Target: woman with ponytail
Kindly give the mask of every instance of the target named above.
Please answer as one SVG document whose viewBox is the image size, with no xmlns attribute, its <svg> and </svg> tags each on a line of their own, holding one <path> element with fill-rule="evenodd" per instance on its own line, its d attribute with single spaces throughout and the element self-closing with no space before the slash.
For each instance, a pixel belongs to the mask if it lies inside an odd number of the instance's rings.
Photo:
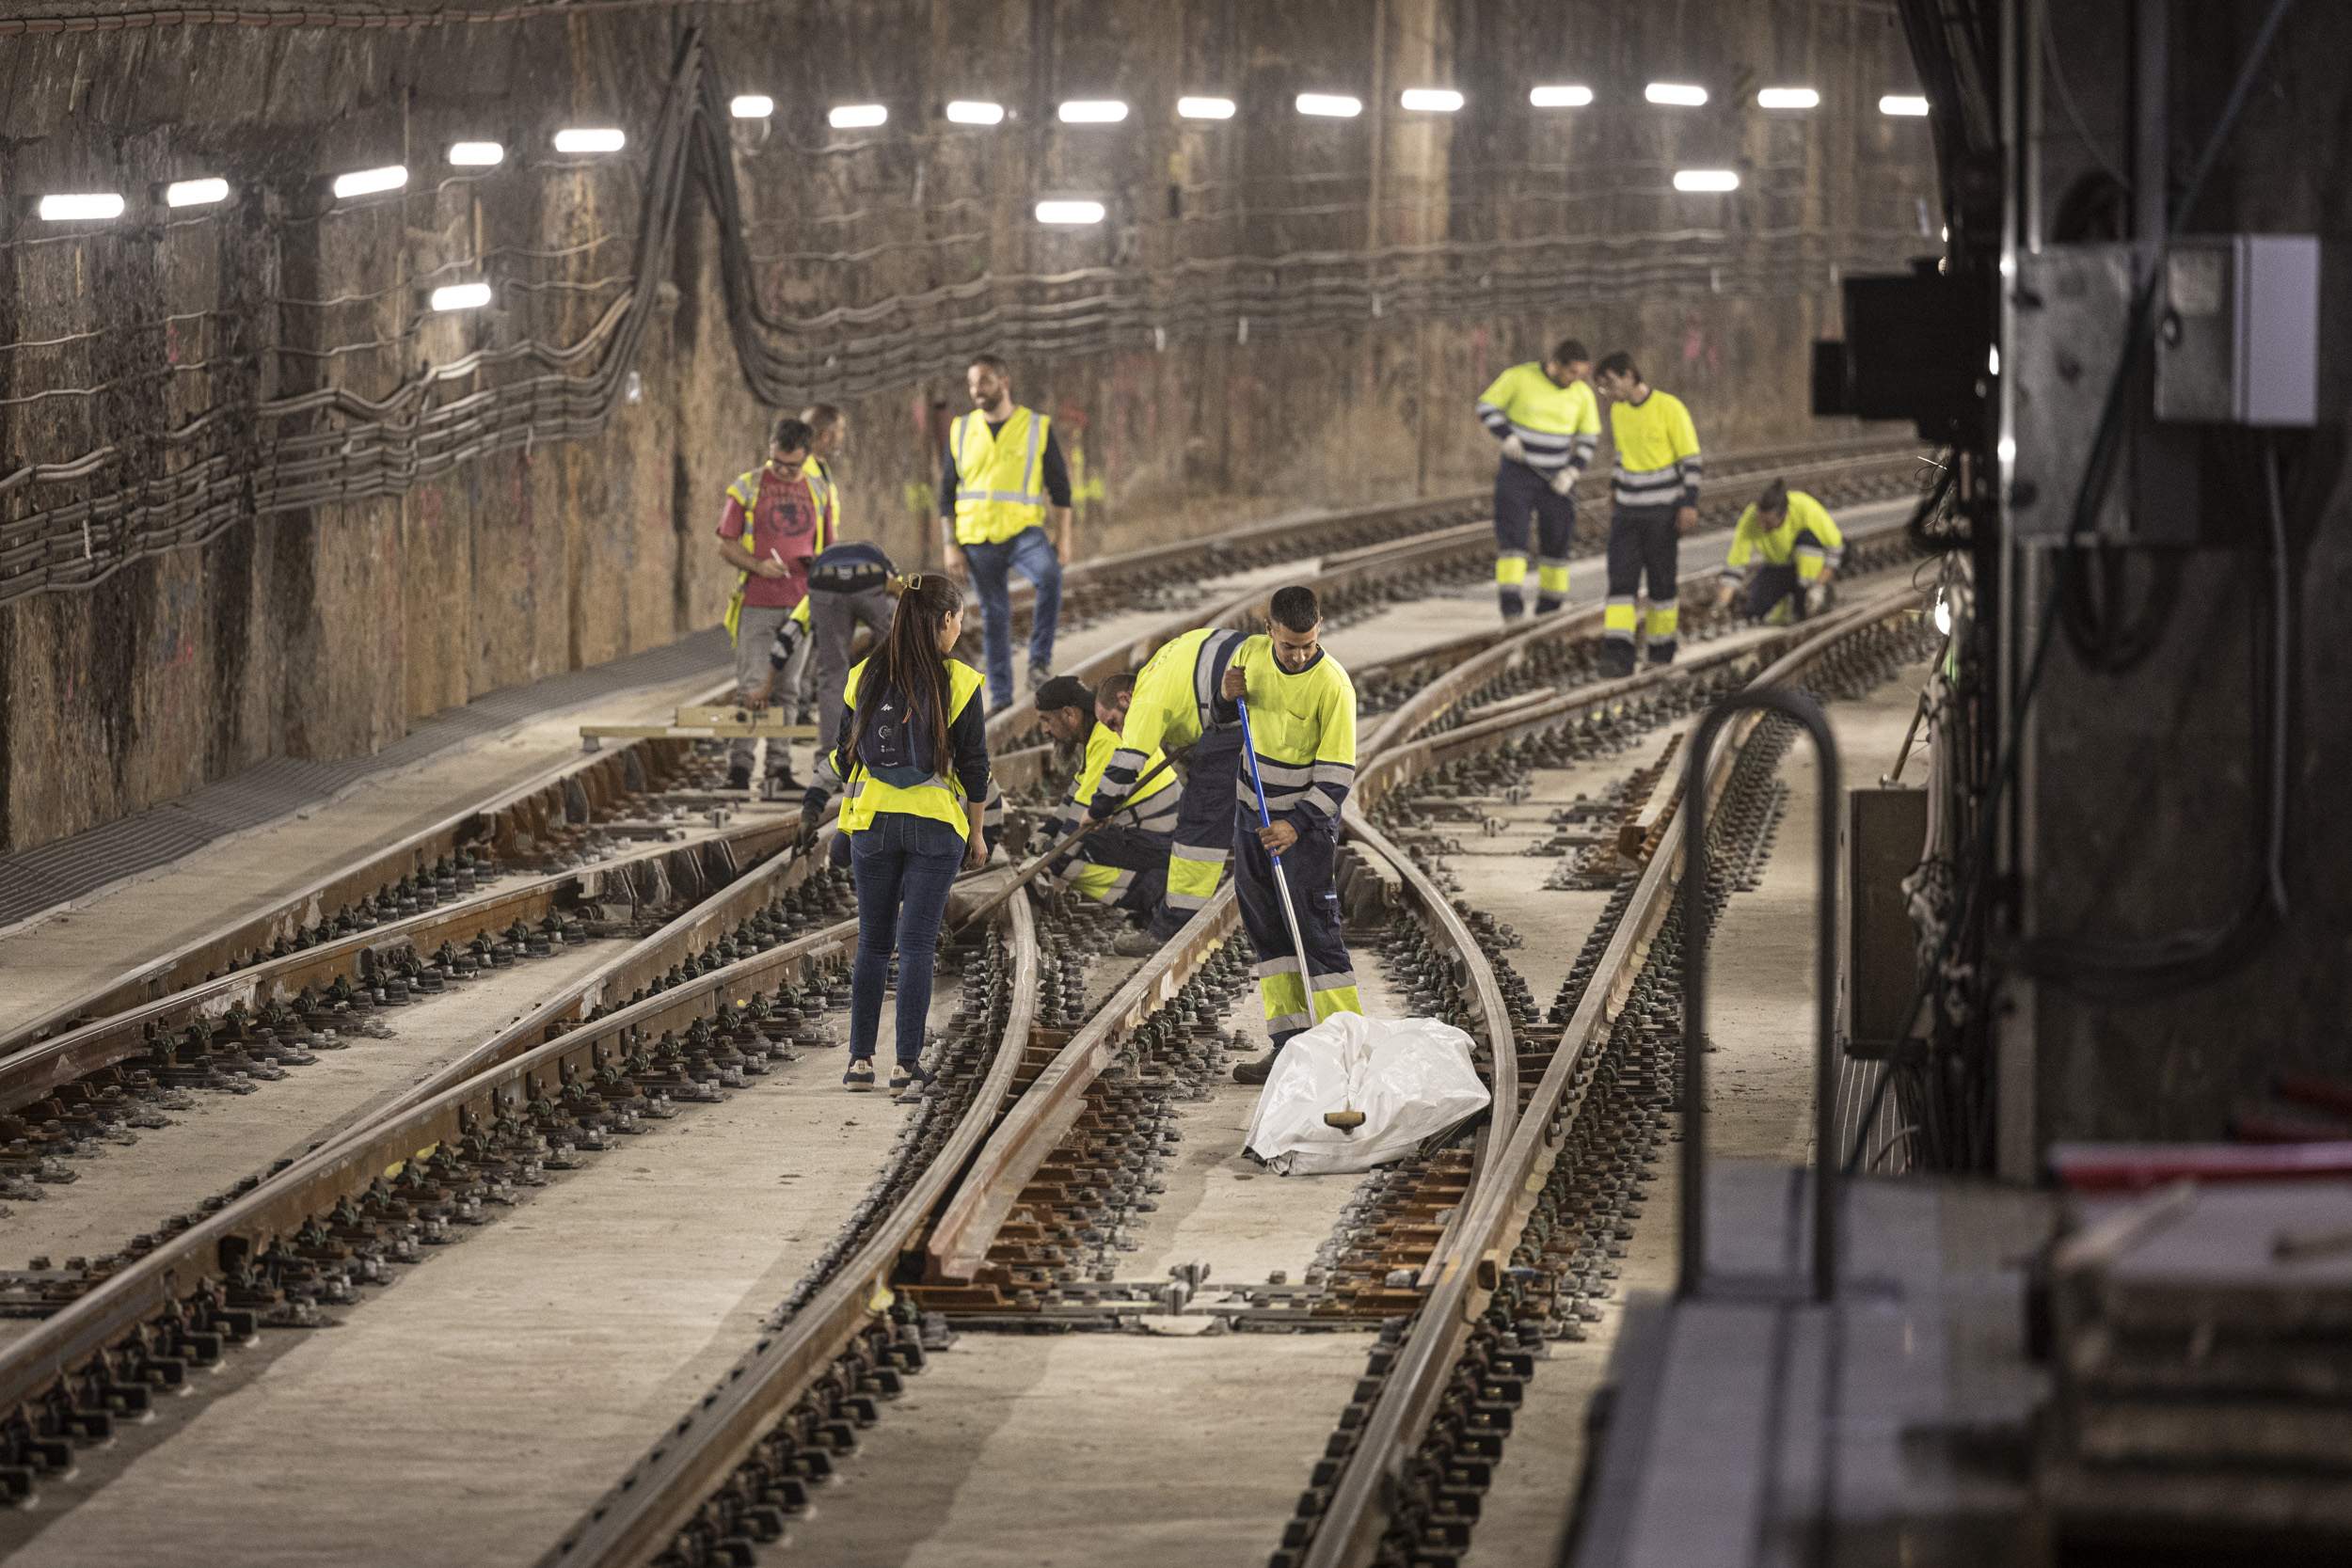
<svg viewBox="0 0 2352 1568">
<path fill-rule="evenodd" d="M 832 794 L 846 788 L 838 827 L 850 839 L 861 926 L 853 974 L 849 1066 L 843 1081 L 851 1090 L 871 1090 L 884 985 L 894 950 L 899 958 L 893 1090 L 917 1094 L 931 1079 L 920 1064 L 932 988 L 934 957 L 950 888 L 961 867 L 977 871 L 987 858 L 981 816 L 990 792 L 980 673 L 949 656 L 962 626 L 962 590 L 945 574 L 928 573 L 890 581 L 897 602 L 889 632 L 873 653 L 848 673 L 843 718 L 803 807 L 803 845 L 813 845 L 819 817 Z"/>
</svg>

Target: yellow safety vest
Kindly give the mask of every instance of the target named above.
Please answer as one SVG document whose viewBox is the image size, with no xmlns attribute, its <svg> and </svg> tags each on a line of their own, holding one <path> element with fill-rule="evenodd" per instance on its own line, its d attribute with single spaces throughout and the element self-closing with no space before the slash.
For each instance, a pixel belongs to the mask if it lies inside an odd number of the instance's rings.
<svg viewBox="0 0 2352 1568">
<path fill-rule="evenodd" d="M 824 551 L 838 527 L 837 491 L 821 465 L 813 457 L 805 460 L 801 472 L 807 482 L 816 516 L 813 555 Z M 751 515 L 756 504 L 762 467 L 740 475 L 728 486 L 726 494 L 746 513 L 745 548 L 749 550 L 752 532 Z M 731 643 L 737 639 L 749 573 L 739 572 L 723 617 Z M 791 615 L 805 624 L 808 618 L 805 594 Z"/>
<path fill-rule="evenodd" d="M 1069 804 L 1082 811 L 1093 801 L 1104 771 L 1120 745 L 1120 735 L 1097 721 L 1090 728 L 1082 766 L 1073 783 Z M 1178 800 L 1171 799 L 1149 809 L 1140 803 L 1178 787 L 1178 776 L 1172 768 L 1163 768 L 1125 799 L 1135 809 L 1135 825 L 1145 832 L 1168 832 L 1174 830 Z M 1140 771 L 1147 774 L 1163 761 L 1163 753 L 1154 748 L 1143 761 Z"/>
<path fill-rule="evenodd" d="M 959 416 L 950 426 L 949 446 L 958 476 L 954 517 L 958 544 L 1001 544 L 1043 522 L 1049 502 L 1043 487 L 1044 447 L 1050 431 L 1050 418 L 1025 407 L 1017 407 L 1000 428 L 992 433 L 986 419 L 977 411 Z"/>
<path fill-rule="evenodd" d="M 933 736 L 940 771 L 924 784 L 901 787 L 871 776 L 855 756 L 836 753 L 833 760 L 835 772 L 848 781 L 837 822 L 841 832 L 854 833 L 869 826 L 879 815 L 891 812 L 928 817 L 948 824 L 968 839 L 969 824 L 967 799 L 951 763 L 949 736 Z M 946 660 L 949 680 L 948 721 L 950 727 L 985 683 L 982 674 L 964 662 L 951 658 Z M 862 659 L 848 674 L 844 699 L 852 713 L 856 708 L 859 686 L 867 662 Z"/>
</svg>

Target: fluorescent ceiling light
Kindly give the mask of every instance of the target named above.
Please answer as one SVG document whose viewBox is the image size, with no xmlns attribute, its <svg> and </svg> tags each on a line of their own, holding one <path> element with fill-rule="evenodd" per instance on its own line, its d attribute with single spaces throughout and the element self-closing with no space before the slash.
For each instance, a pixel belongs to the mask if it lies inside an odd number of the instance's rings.
<svg viewBox="0 0 2352 1568">
<path fill-rule="evenodd" d="M 868 129 L 878 127 L 885 123 L 888 117 L 887 107 L 877 103 L 840 104 L 829 110 L 828 120 L 834 129 Z"/>
<path fill-rule="evenodd" d="M 339 198 L 347 198 L 401 189 L 407 182 L 408 173 L 405 166 L 389 166 L 383 167 L 351 172 L 336 177 L 332 184 L 333 195 Z"/>
<path fill-rule="evenodd" d="M 764 119 L 773 116 L 774 103 L 771 96 L 760 94 L 744 94 L 733 97 L 730 102 L 731 117 L 739 119 Z"/>
<path fill-rule="evenodd" d="M 1183 119 L 1218 120 L 1232 119 L 1236 112 L 1236 104 L 1232 100 L 1225 98 L 1186 96 L 1179 99 L 1177 108 L 1178 115 Z"/>
<path fill-rule="evenodd" d="M 1117 100 L 1078 100 L 1064 102 L 1058 107 L 1058 117 L 1062 122 L 1073 124 L 1099 124 L 1122 122 L 1128 116 L 1128 104 Z"/>
<path fill-rule="evenodd" d="M 1892 117 L 1915 118 L 1928 116 L 1930 109 L 1928 101 L 1924 96 L 1911 95 L 1887 95 L 1881 98 L 1878 104 L 1882 114 Z"/>
<path fill-rule="evenodd" d="M 1688 193 L 1723 193 L 1737 189 L 1740 179 L 1736 171 L 1725 169 L 1678 169 L 1672 179 L 1677 191 Z"/>
<path fill-rule="evenodd" d="M 1593 93 L 1589 87 L 1581 85 L 1549 85 L 1534 87 L 1530 93 L 1530 103 L 1535 107 L 1577 107 L 1589 105 L 1593 101 Z"/>
<path fill-rule="evenodd" d="M 171 182 L 166 186 L 165 197 L 167 206 L 174 208 L 211 204 L 226 200 L 230 193 L 229 182 L 222 178 L 199 178 L 191 180 Z"/>
<path fill-rule="evenodd" d="M 1089 199 L 1050 199 L 1038 201 L 1035 208 L 1035 216 L 1040 223 L 1054 225 L 1090 225 L 1104 221 L 1106 210 L 1102 202 Z"/>
<path fill-rule="evenodd" d="M 1421 87 L 1404 89 L 1399 102 L 1405 109 L 1421 112 L 1452 113 L 1462 109 L 1465 100 L 1457 89 Z"/>
<path fill-rule="evenodd" d="M 1328 118 L 1353 118 L 1360 114 L 1362 106 L 1359 100 L 1352 96 L 1316 93 L 1301 93 L 1295 99 L 1295 110 L 1302 115 Z"/>
<path fill-rule="evenodd" d="M 606 153 L 620 151 L 627 142 L 624 132 L 616 128 L 566 128 L 555 134 L 552 144 L 557 151 L 567 153 Z"/>
<path fill-rule="evenodd" d="M 491 286 L 486 282 L 471 282 L 435 288 L 430 294 L 431 308 L 436 311 L 448 311 L 480 308 L 489 305 L 492 295 Z"/>
<path fill-rule="evenodd" d="M 1756 97 L 1758 106 L 1769 109 L 1810 110 L 1819 106 L 1820 100 L 1819 90 L 1803 87 L 1780 87 L 1761 88 Z"/>
<path fill-rule="evenodd" d="M 946 118 L 951 122 L 973 125 L 996 125 L 1005 119 L 1005 108 L 1000 104 L 993 102 L 958 100 L 947 103 L 946 106 Z"/>
<path fill-rule="evenodd" d="M 1708 90 L 1703 86 L 1661 82 L 1652 82 L 1645 87 L 1645 95 L 1647 102 L 1656 104 L 1677 106 L 1703 106 L 1708 100 Z"/>
<path fill-rule="evenodd" d="M 119 217 L 125 207 L 122 196 L 112 193 L 44 195 L 40 200 L 38 210 L 40 217 L 46 221 L 100 221 Z"/>
<path fill-rule="evenodd" d="M 462 141 L 451 145 L 446 152 L 447 163 L 456 166 L 494 166 L 502 163 L 505 151 L 501 144 L 492 141 Z"/>
</svg>

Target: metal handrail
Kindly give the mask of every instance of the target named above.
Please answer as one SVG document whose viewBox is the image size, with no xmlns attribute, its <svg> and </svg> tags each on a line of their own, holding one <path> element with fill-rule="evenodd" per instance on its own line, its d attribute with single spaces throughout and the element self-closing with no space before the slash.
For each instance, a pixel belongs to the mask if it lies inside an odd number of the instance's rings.
<svg viewBox="0 0 2352 1568">
<path fill-rule="evenodd" d="M 1791 688 L 1773 686 L 1742 689 L 1714 704 L 1700 725 L 1687 755 L 1685 801 L 1691 814 L 1685 840 L 1687 862 L 1681 891 L 1684 952 L 1681 1185 L 1677 1297 L 1687 1300 L 1701 1295 L 1705 1282 L 1706 1146 L 1703 1071 L 1708 927 L 1707 765 L 1720 733 L 1737 715 L 1753 710 L 1775 711 L 1802 724 L 1816 744 L 1819 797 L 1816 985 L 1817 1013 L 1813 1294 L 1824 1304 L 1836 1296 L 1837 1251 L 1836 1230 L 1837 1171 L 1833 1150 L 1836 1087 L 1834 1022 L 1831 1004 L 1836 983 L 1836 888 L 1840 773 L 1836 741 L 1820 705 Z"/>
</svg>

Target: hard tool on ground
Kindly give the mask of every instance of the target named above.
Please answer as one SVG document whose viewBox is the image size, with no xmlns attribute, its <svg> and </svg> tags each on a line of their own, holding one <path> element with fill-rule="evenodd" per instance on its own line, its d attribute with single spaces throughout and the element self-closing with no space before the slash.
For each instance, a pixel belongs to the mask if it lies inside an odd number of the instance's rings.
<svg viewBox="0 0 2352 1568">
<path fill-rule="evenodd" d="M 604 738 L 663 738 L 694 739 L 751 737 L 785 741 L 814 742 L 817 733 L 815 725 L 791 722 L 790 710 L 781 705 L 749 708 L 739 705 L 679 705 L 669 723 L 592 723 L 580 725 L 583 752 L 596 752 Z"/>
<path fill-rule="evenodd" d="M 1303 934 L 1295 913 L 1280 853 L 1269 850 L 1278 895 L 1292 939 L 1310 1025 L 1314 1022 L 1314 990 L 1306 958 Z M 1243 755 L 1247 763 L 1262 828 L 1272 826 L 1254 747 L 1246 698 L 1235 698 L 1243 734 Z M 1324 1114 L 1325 1123 L 1346 1132 L 1361 1126 L 1366 1118 L 1360 1110 L 1348 1106 Z"/>
<path fill-rule="evenodd" d="M 1129 795 L 1128 801 L 1102 819 L 1089 819 L 1015 873 L 1011 880 L 973 911 L 948 931 L 951 939 L 1008 902 L 1047 867 L 1069 851 L 1092 831 L 1135 809 L 1143 786 L 1171 765 L 1164 755 L 1159 762 L 1143 770 Z"/>
</svg>

